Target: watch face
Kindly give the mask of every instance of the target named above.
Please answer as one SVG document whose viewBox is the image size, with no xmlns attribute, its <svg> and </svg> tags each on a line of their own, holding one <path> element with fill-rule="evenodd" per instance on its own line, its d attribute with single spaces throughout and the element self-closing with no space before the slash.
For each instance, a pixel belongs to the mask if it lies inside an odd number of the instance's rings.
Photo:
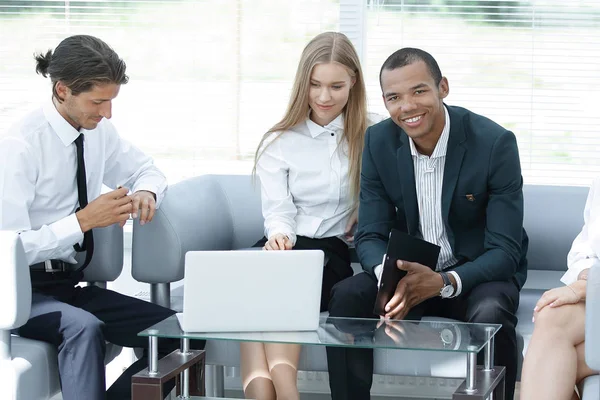
<svg viewBox="0 0 600 400">
<path fill-rule="evenodd" d="M 448 285 L 443 287 L 440 293 L 442 298 L 446 298 L 451 296 L 453 294 L 454 290 L 453 286 L 452 285 Z"/>
</svg>

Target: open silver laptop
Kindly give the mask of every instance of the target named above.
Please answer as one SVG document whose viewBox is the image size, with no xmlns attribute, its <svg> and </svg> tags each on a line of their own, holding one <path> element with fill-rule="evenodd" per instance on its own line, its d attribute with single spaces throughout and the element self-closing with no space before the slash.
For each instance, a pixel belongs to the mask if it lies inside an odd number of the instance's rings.
<svg viewBox="0 0 600 400">
<path fill-rule="evenodd" d="M 185 266 L 183 314 L 180 318 L 182 329 L 187 332 L 238 332 L 261 331 L 299 331 L 318 330 L 324 254 L 321 250 L 269 251 L 249 250 L 247 251 L 193 251 L 186 253 Z"/>
</svg>

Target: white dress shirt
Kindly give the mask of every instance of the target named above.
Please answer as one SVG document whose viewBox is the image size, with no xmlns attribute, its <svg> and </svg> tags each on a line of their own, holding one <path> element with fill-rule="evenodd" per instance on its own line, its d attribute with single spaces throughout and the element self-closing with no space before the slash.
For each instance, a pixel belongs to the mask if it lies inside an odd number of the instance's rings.
<svg viewBox="0 0 600 400">
<path fill-rule="evenodd" d="M 600 177 L 594 180 L 589 192 L 584 211 L 584 226 L 582 230 L 575 239 L 567 258 L 567 263 L 568 269 L 561 279 L 564 284 L 568 285 L 578 280 L 578 276 L 583 270 L 600 265 L 600 261 L 599 257 L 600 253 Z"/>
<path fill-rule="evenodd" d="M 120 138 L 110 121 L 103 119 L 95 129 L 77 131 L 59 114 L 52 102 L 48 102 L 25 117 L 0 138 L 0 229 L 19 232 L 30 265 L 50 259 L 58 259 L 75 264 L 73 244 L 82 242 L 83 234 L 75 213 L 78 206 L 78 193 L 76 180 L 77 160 L 75 141 L 80 133 L 84 133 L 84 155 L 88 198 L 90 202 L 100 195 L 103 184 L 114 190 L 119 185 L 129 188 L 131 192 L 145 190 L 155 193 L 158 207 L 167 187 L 166 178 L 153 164 L 152 159 L 126 141 Z"/>
<path fill-rule="evenodd" d="M 419 211 L 419 236 L 429 242 L 441 247 L 436 270 L 441 271 L 456 264 L 457 260 L 453 254 L 442 217 L 442 188 L 448 142 L 450 130 L 450 118 L 447 110 L 444 106 L 445 116 L 445 125 L 434 150 L 430 156 L 419 154 L 411 137 L 409 141 L 414 168 L 417 200 Z M 461 292 L 462 286 L 459 275 L 454 271 L 450 271 L 457 283 L 457 288 L 452 297 L 458 296 Z M 381 266 L 377 266 L 375 272 L 379 280 L 381 273 Z"/>
<path fill-rule="evenodd" d="M 263 144 L 256 168 L 261 184 L 262 209 L 264 218 L 265 236 L 269 238 L 278 233 L 286 235 L 295 246 L 296 234 L 312 238 L 341 237 L 344 233 L 347 222 L 354 209 L 355 203 L 351 196 L 348 175 L 348 145 L 343 136 L 344 119 L 341 115 L 325 126 L 320 126 L 308 118 L 301 123 L 287 131 L 273 133 Z M 377 122 L 383 118 L 369 114 L 370 122 Z"/>
</svg>

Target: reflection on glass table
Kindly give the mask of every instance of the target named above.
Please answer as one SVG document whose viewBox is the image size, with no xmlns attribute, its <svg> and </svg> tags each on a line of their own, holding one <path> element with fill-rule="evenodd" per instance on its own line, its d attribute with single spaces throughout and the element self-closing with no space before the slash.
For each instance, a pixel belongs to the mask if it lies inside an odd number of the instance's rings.
<svg viewBox="0 0 600 400">
<path fill-rule="evenodd" d="M 139 336 L 149 336 L 194 339 L 286 343 L 349 347 L 376 348 L 464 352 L 479 353 L 500 329 L 500 325 L 492 324 L 480 324 L 452 322 L 390 320 L 386 321 L 374 319 L 320 317 L 319 328 L 315 331 L 273 332 L 182 332 L 177 316 L 172 316 L 141 332 Z"/>
<path fill-rule="evenodd" d="M 501 326 L 497 324 L 481 324 L 444 321 L 422 321 L 340 318 L 321 316 L 317 331 L 269 332 L 183 332 L 178 319 L 183 315 L 177 314 L 166 319 L 143 331 L 138 334 L 150 338 L 150 364 L 156 365 L 157 353 L 153 348 L 157 338 L 161 337 L 182 339 L 183 347 L 189 346 L 189 339 L 280 343 L 378 349 L 387 349 L 467 353 L 467 376 L 465 381 L 453 395 L 453 399 L 458 400 L 494 396 L 499 399 L 504 397 L 504 367 L 494 367 L 493 360 L 494 335 L 498 332 Z M 484 349 L 484 366 L 477 367 L 477 354 Z"/>
</svg>

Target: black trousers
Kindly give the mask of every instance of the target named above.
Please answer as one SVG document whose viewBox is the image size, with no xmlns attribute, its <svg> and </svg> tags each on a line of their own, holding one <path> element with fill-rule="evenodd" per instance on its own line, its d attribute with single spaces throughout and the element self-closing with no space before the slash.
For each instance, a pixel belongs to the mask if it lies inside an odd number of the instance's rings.
<svg viewBox="0 0 600 400">
<path fill-rule="evenodd" d="M 321 250 L 325 253 L 325 257 L 327 261 L 324 267 L 322 283 L 321 304 L 321 311 L 327 311 L 330 298 L 330 294 L 333 287 L 339 282 L 353 275 L 353 271 L 351 265 L 350 255 L 348 247 L 342 240 L 336 237 L 331 237 L 315 239 L 302 236 L 297 236 L 296 243 L 292 250 Z M 252 247 L 263 247 L 268 240 L 264 237 Z"/>
<path fill-rule="evenodd" d="M 38 288 L 33 290 L 31 315 L 29 321 L 17 330 L 20 336 L 50 343 L 57 348 L 59 373 L 64 400 L 78 400 L 131 399 L 131 376 L 148 366 L 147 350 L 148 338 L 136 336 L 139 332 L 174 314 L 172 310 L 112 291 L 93 286 L 77 287 L 65 283 Z M 104 363 L 106 342 L 127 347 L 139 347 L 145 349 L 143 357 L 130 366 L 106 392 L 105 383 L 105 368 Z M 169 339 L 159 339 L 159 358 L 179 348 L 179 340 Z M 192 341 L 191 348 L 204 348 L 204 341 Z M 165 393 L 169 393 L 173 386 L 173 381 L 165 385 Z"/>
<path fill-rule="evenodd" d="M 517 323 L 516 312 L 519 300 L 519 291 L 515 282 L 490 282 L 479 285 L 468 293 L 463 293 L 457 298 L 450 299 L 432 298 L 415 307 L 406 318 L 417 320 L 424 316 L 437 316 L 451 318 L 466 322 L 502 324 L 502 329 L 495 335 L 495 365 L 506 366 L 506 399 L 513 400 L 517 368 L 517 345 L 515 328 Z M 373 375 L 373 349 L 366 349 L 328 347 L 327 352 L 330 386 L 333 400 L 362 400 L 369 399 Z M 331 317 L 349 317 L 380 318 L 372 313 L 378 288 L 375 277 L 367 273 L 360 273 L 335 285 L 332 290 L 329 308 Z M 483 352 L 479 353 L 478 363 L 483 364 Z"/>
</svg>

